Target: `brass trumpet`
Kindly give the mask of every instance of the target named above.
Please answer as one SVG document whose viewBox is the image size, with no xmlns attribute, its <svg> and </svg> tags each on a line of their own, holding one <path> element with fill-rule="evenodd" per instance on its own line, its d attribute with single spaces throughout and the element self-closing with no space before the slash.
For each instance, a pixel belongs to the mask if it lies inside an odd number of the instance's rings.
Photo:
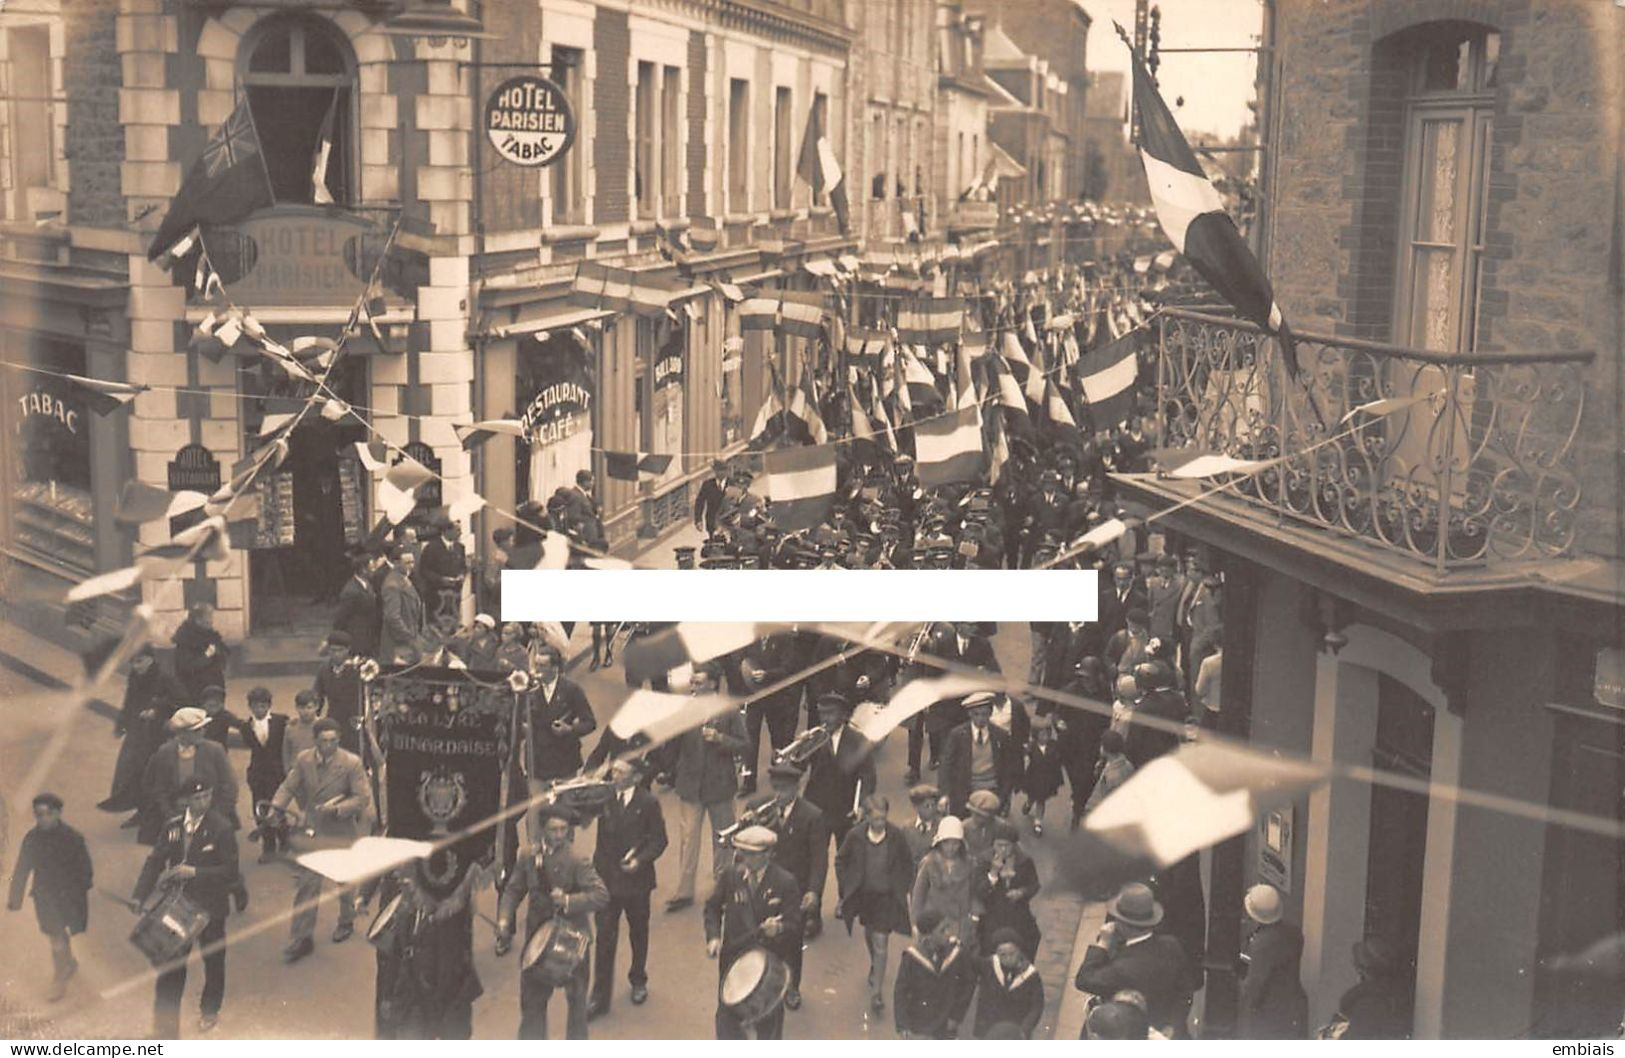
<svg viewBox="0 0 1625 1058">
<path fill-rule="evenodd" d="M 774 754 L 774 763 L 781 764 L 788 763 L 801 767 L 832 739 L 830 732 L 822 726 L 808 728 L 788 745 Z"/>
<path fill-rule="evenodd" d="M 782 811 L 779 801 L 775 799 L 766 802 L 753 809 L 746 809 L 733 824 L 717 833 L 718 841 L 728 845 L 737 833 L 748 827 L 759 825 L 777 831 L 783 822 Z"/>
</svg>

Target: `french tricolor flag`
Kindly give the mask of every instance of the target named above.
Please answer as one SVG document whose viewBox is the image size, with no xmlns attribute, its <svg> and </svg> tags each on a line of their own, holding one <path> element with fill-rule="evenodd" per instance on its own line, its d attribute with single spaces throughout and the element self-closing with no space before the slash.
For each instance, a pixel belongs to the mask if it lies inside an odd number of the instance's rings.
<svg viewBox="0 0 1625 1058">
<path fill-rule="evenodd" d="M 765 474 L 772 522 L 782 530 L 795 531 L 811 528 L 823 522 L 831 510 L 837 488 L 836 455 L 834 445 L 827 444 L 793 447 L 764 453 Z"/>
<path fill-rule="evenodd" d="M 1140 152 L 1158 221 L 1166 236 L 1206 281 L 1244 317 L 1281 339 L 1286 353 L 1284 363 L 1295 377 L 1297 369 L 1291 337 L 1267 277 L 1224 208 L 1222 200 L 1205 173 L 1136 53 L 1131 55 L 1135 103 L 1139 114 L 1141 131 Z M 1127 43 L 1127 34 L 1119 24 L 1117 31 Z"/>
</svg>

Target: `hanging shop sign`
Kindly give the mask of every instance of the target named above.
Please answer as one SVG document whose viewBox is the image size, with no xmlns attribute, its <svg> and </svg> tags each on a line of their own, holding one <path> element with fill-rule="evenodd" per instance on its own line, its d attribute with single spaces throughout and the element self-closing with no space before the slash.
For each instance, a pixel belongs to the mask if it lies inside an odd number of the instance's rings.
<svg viewBox="0 0 1625 1058">
<path fill-rule="evenodd" d="M 221 465 L 209 449 L 200 444 L 188 444 L 177 451 L 176 457 L 168 465 L 168 488 L 172 491 L 194 491 L 212 493 L 221 487 Z"/>
<path fill-rule="evenodd" d="M 520 391 L 534 394 L 521 417 L 523 435 L 532 445 L 544 445 L 565 439 L 590 426 L 590 416 L 595 385 L 587 351 L 574 341 L 563 337 L 552 337 L 546 343 L 529 339 L 521 354 L 529 375 L 528 386 Z"/>
<path fill-rule="evenodd" d="M 685 344 L 679 335 L 678 340 L 669 342 L 660 350 L 660 354 L 654 365 L 654 386 L 658 390 L 681 385 L 683 381 Z"/>
<path fill-rule="evenodd" d="M 556 83 L 540 76 L 524 75 L 505 80 L 489 95 L 484 112 L 484 123 L 487 136 L 499 156 L 511 163 L 528 167 L 547 166 L 562 157 L 572 146 L 576 133 L 576 119 L 566 94 Z"/>
</svg>

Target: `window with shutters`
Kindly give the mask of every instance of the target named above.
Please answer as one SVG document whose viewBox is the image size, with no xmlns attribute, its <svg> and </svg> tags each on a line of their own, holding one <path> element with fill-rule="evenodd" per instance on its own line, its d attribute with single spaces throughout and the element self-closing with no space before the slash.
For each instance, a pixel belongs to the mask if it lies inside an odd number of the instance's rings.
<svg viewBox="0 0 1625 1058">
<path fill-rule="evenodd" d="M 57 91 L 52 74 L 49 24 L 34 24 L 1 28 L 0 85 L 8 85 L 0 99 L 0 186 L 5 203 L 0 214 L 17 219 L 59 219 L 62 203 L 55 172 L 58 149 L 56 130 L 56 109 L 61 93 Z"/>
<path fill-rule="evenodd" d="M 578 132 L 578 142 L 548 168 L 552 220 L 556 224 L 578 224 L 585 222 L 585 202 L 583 172 L 583 159 L 589 154 L 580 141 Z M 578 116 L 578 128 L 583 113 L 584 51 L 578 48 L 555 45 L 551 49 L 552 67 L 550 75 L 571 102 Z"/>
<path fill-rule="evenodd" d="M 775 209 L 783 210 L 791 208 L 792 130 L 793 126 L 792 103 L 792 90 L 788 87 L 781 86 L 775 88 L 773 179 L 773 205 Z"/>
<path fill-rule="evenodd" d="M 655 128 L 658 117 L 657 101 L 658 89 L 656 64 L 649 62 L 638 62 L 635 92 L 635 144 L 634 195 L 637 217 L 651 219 L 655 217 L 659 193 L 659 176 L 657 166 Z"/>
<path fill-rule="evenodd" d="M 355 198 L 355 61 L 347 39 L 330 23 L 314 17 L 269 17 L 254 28 L 242 45 L 241 75 L 275 196 L 278 203 L 352 203 Z"/>
<path fill-rule="evenodd" d="M 661 89 L 661 108 L 662 118 L 659 130 L 662 181 L 661 212 L 665 218 L 682 216 L 681 195 L 681 178 L 679 146 L 682 123 L 681 100 L 681 71 L 675 66 L 665 66 L 663 70 Z"/>
</svg>

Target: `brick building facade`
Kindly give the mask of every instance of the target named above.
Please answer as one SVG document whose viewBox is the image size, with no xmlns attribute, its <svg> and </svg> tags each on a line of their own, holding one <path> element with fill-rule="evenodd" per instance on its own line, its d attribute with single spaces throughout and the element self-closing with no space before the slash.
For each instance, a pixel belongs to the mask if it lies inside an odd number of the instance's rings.
<svg viewBox="0 0 1625 1058">
<path fill-rule="evenodd" d="M 1349 951 L 1365 935 L 1393 944 L 1416 1038 L 1585 1037 L 1612 1033 L 1620 1017 L 1617 983 L 1556 970 L 1548 957 L 1581 951 L 1625 922 L 1617 841 L 1551 815 L 1574 812 L 1605 829 L 1619 824 L 1625 760 L 1619 680 L 1625 575 L 1619 544 L 1621 288 L 1621 18 L 1612 5 L 1501 0 L 1281 0 L 1269 7 L 1262 248 L 1282 311 L 1298 333 L 1295 380 L 1279 343 L 1237 323 L 1173 311 L 1160 323 L 1158 441 L 1287 457 L 1279 469 L 1163 520 L 1223 575 L 1222 728 L 1265 748 L 1309 756 L 1338 770 L 1329 784 L 1213 854 L 1207 966 L 1222 967 L 1239 939 L 1233 924 L 1244 887 L 1262 879 L 1280 885 L 1306 937 L 1302 970 L 1313 1025 L 1325 1023 L 1356 978 Z M 1224 1033 L 1235 992 L 1227 971 L 1210 969 L 1205 1004 L 1210 1030 Z M 1416 402 L 1347 436 L 1362 403 L 1388 396 Z M 1157 508 L 1187 497 L 1185 489 L 1145 478 L 1127 491 Z"/>
</svg>

